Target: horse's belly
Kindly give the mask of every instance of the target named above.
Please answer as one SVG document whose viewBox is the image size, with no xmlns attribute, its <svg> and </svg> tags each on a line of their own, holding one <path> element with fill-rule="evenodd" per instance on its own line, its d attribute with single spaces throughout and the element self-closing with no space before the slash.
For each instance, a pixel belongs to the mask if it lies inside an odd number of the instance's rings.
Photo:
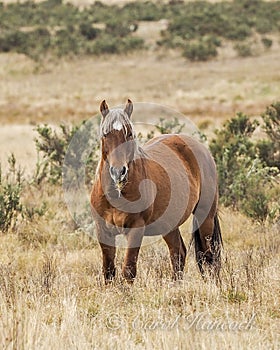
<svg viewBox="0 0 280 350">
<path fill-rule="evenodd" d="M 199 194 L 195 191 L 189 192 L 187 188 L 186 190 L 181 190 L 181 192 L 175 191 L 170 196 L 167 202 L 164 198 L 161 200 L 155 201 L 154 206 L 153 214 L 150 218 L 145 228 L 145 235 L 149 236 L 158 235 L 164 235 L 176 229 L 186 221 L 191 214 L 199 198 Z"/>
</svg>

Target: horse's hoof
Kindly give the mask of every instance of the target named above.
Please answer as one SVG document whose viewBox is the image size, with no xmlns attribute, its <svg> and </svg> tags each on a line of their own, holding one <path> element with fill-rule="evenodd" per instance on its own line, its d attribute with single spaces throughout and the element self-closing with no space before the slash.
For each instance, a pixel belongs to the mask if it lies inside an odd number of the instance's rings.
<svg viewBox="0 0 280 350">
<path fill-rule="evenodd" d="M 134 281 L 134 279 L 125 279 L 126 283 L 131 286 L 133 285 Z"/>
</svg>

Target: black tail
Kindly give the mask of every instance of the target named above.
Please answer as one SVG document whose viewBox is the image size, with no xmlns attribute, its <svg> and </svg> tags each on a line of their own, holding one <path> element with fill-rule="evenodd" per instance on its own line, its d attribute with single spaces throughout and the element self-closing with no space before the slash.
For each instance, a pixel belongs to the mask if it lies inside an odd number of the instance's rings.
<svg viewBox="0 0 280 350">
<path fill-rule="evenodd" d="M 194 215 L 193 220 L 193 237 L 195 252 L 195 257 L 200 271 L 202 275 L 204 274 L 203 265 L 203 258 L 202 245 L 200 236 L 199 225 L 198 221 Z"/>
<path fill-rule="evenodd" d="M 221 250 L 223 246 L 223 242 L 222 238 L 220 225 L 219 220 L 217 213 L 216 214 L 214 218 L 214 230 L 212 238 L 212 242 L 211 248 L 213 253 L 214 267 L 214 269 L 217 271 L 218 275 L 221 267 Z"/>
<path fill-rule="evenodd" d="M 206 263 L 212 270 L 216 276 L 219 276 L 219 272 L 221 267 L 221 249 L 223 244 L 220 225 L 217 213 L 214 218 L 214 228 L 212 237 L 211 242 L 211 255 L 207 254 L 203 251 L 200 234 L 199 223 L 196 217 L 194 215 L 193 222 L 193 236 L 195 251 L 195 255 L 198 266 L 200 271 L 203 276 L 204 274 L 204 269 L 203 265 Z"/>
</svg>

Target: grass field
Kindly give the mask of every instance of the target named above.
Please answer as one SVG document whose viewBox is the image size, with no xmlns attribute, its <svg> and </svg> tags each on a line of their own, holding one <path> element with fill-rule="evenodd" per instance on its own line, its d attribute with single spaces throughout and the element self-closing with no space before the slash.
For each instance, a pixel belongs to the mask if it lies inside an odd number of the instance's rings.
<svg viewBox="0 0 280 350">
<path fill-rule="evenodd" d="M 101 259 L 99 246 L 86 235 L 70 226 L 68 215 L 64 207 L 62 194 L 49 188 L 44 191 L 51 205 L 46 218 L 29 223 L 21 223 L 16 230 L 1 237 L 1 264 L 0 327 L 2 348 L 21 349 L 118 349 L 207 349 L 210 345 L 216 349 L 279 349 L 279 331 L 279 227 L 264 227 L 255 225 L 237 213 L 223 209 L 221 214 L 224 248 L 221 286 L 217 286 L 210 280 L 203 282 L 195 265 L 192 250 L 188 254 L 185 276 L 182 282 L 172 283 L 167 249 L 163 242 L 142 248 L 139 260 L 138 277 L 133 287 L 129 287 L 118 277 L 116 283 L 108 287 L 104 286 L 101 274 Z M 184 227 L 182 231 L 186 244 L 190 238 L 188 227 Z M 119 273 L 123 251 L 119 250 L 117 260 Z"/>
<path fill-rule="evenodd" d="M 120 276 L 121 263 L 124 252 L 121 248 L 117 254 L 118 277 L 113 285 L 105 287 L 101 271 L 101 252 L 97 243 L 75 225 L 65 205 L 62 188 L 47 184 L 43 187 L 27 186 L 24 196 L 25 203 L 37 205 L 45 201 L 48 209 L 43 217 L 34 216 L 33 220 L 19 219 L 15 226 L 6 233 L 0 233 L 0 346 L 4 349 L 235 349 L 280 349 L 280 273 L 280 225 L 256 224 L 232 209 L 221 208 L 220 214 L 224 245 L 221 283 L 219 287 L 209 279 L 203 282 L 195 265 L 193 249 L 189 250 L 183 282 L 172 282 L 167 248 L 162 241 L 143 247 L 140 254 L 137 279 L 132 287 L 123 282 Z M 96 114 L 101 100 L 106 98 L 111 106 L 122 104 L 129 97 L 135 102 L 152 102 L 167 106 L 184 114 L 209 135 L 228 118 L 239 111 L 258 117 L 270 103 L 280 98 L 279 46 L 278 42 L 266 53 L 242 59 L 235 57 L 229 49 L 217 59 L 203 63 L 190 63 L 173 51 L 150 51 L 120 56 L 66 59 L 38 64 L 22 55 L 0 54 L 0 157 L 3 174 L 7 169 L 7 156 L 13 151 L 27 177 L 34 173 L 37 158 L 33 139 L 36 135 L 34 128 L 42 122 L 57 125 L 62 122 L 78 124 Z M 152 40 L 157 40 L 160 23 L 138 28 Z M 182 228 L 183 237 L 187 245 L 190 239 L 190 230 L 188 222 Z M 143 121 L 149 122 L 143 111 Z"/>
</svg>

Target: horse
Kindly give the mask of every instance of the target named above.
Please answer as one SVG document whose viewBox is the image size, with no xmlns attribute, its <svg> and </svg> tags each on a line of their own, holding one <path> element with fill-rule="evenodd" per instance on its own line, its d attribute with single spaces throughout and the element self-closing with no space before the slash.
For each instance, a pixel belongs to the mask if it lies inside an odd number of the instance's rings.
<svg viewBox="0 0 280 350">
<path fill-rule="evenodd" d="M 116 248 L 116 236 L 122 234 L 125 238 L 126 250 L 122 268 L 122 275 L 128 283 L 133 283 L 136 276 L 138 255 L 144 236 L 161 235 L 168 246 L 174 280 L 182 279 L 186 256 L 186 247 L 181 235 L 179 227 L 193 214 L 193 229 L 192 238 L 194 242 L 196 262 L 203 278 L 207 270 L 218 277 L 221 266 L 221 254 L 222 238 L 218 215 L 218 192 L 217 175 L 215 163 L 208 149 L 199 141 L 189 136 L 182 134 L 169 134 L 157 136 L 150 140 L 141 147 L 137 139 L 131 119 L 133 104 L 129 98 L 124 108 L 109 109 L 105 100 L 101 101 L 100 108 L 101 115 L 100 130 L 101 155 L 91 194 L 91 206 L 96 228 L 96 235 L 102 251 L 103 261 L 103 273 L 106 284 L 112 282 L 116 274 L 115 260 Z"/>
</svg>

